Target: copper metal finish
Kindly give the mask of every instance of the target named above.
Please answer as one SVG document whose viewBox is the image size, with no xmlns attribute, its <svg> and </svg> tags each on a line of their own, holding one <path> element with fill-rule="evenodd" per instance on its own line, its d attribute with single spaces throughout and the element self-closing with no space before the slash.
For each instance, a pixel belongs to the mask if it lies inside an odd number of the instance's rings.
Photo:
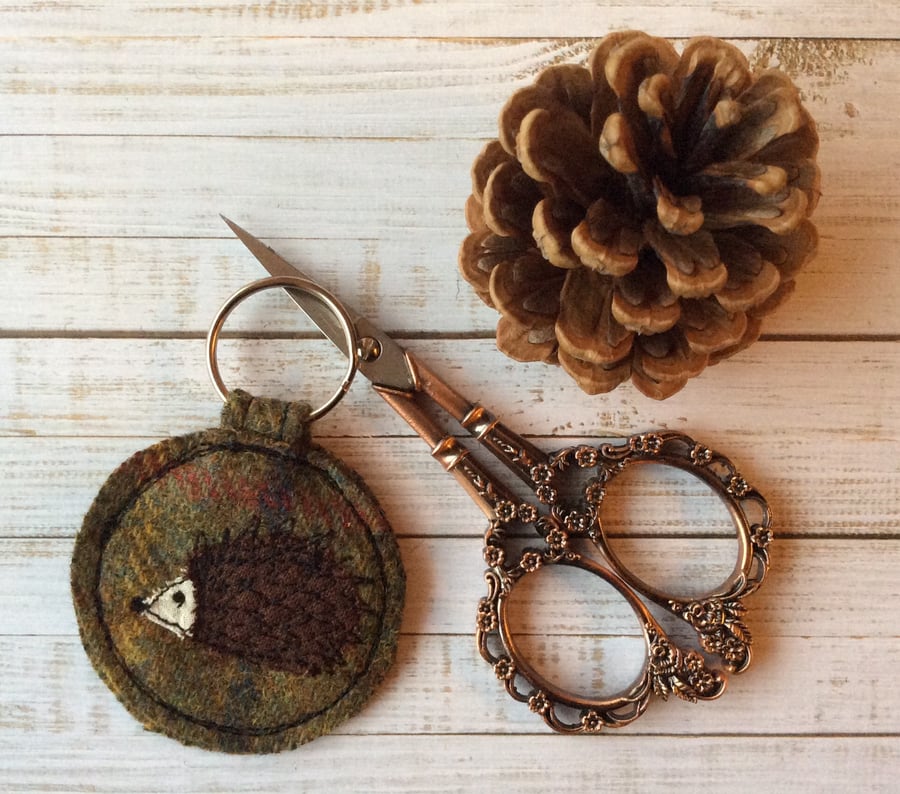
<svg viewBox="0 0 900 794">
<path fill-rule="evenodd" d="M 462 396 L 370 322 L 342 306 L 356 328 L 354 339 L 314 301 L 314 290 L 290 289 L 291 296 L 344 352 L 358 350 L 361 335 L 365 337 L 359 368 L 382 398 L 423 438 L 442 467 L 454 476 L 490 519 L 483 541 L 487 593 L 479 602 L 476 618 L 477 648 L 512 697 L 524 703 L 557 732 L 587 733 L 628 724 L 642 714 L 654 694 L 665 700 L 670 694 L 687 701 L 715 699 L 725 690 L 725 672 L 741 673 L 751 661 L 751 635 L 743 621 L 744 599 L 760 586 L 769 567 L 772 515 L 764 498 L 739 473 L 731 461 L 681 433 L 646 433 L 615 443 L 570 446 L 548 455 L 510 430 L 483 407 Z M 602 507 L 608 484 L 626 468 L 649 463 L 678 467 L 705 481 L 727 507 L 738 537 L 738 556 L 727 582 L 700 597 L 681 599 L 650 586 L 628 570 L 610 548 L 603 528 Z M 600 577 L 619 593 L 639 620 L 646 650 L 644 667 L 636 682 L 623 691 L 604 697 L 577 696 L 542 676 L 522 653 L 509 627 L 509 600 L 518 584 L 546 566 L 564 566 Z M 429 402 L 444 410 L 481 447 L 486 449 L 530 488 L 531 496 L 523 499 L 486 468 L 458 438 L 435 420 Z M 647 606 L 650 601 L 694 629 L 699 650 L 677 647 Z M 288 271 L 301 275 L 270 249 L 234 224 L 230 225 L 264 265 L 282 276 Z M 510 541 L 523 531 L 536 533 L 534 543 L 524 549 Z M 597 554 L 586 556 L 570 541 L 584 538 Z M 574 477 L 578 497 L 566 503 L 567 480 Z M 719 658 L 721 671 L 708 665 L 706 656 Z"/>
<path fill-rule="evenodd" d="M 709 667 L 701 653 L 677 647 L 638 597 L 652 600 L 695 629 L 701 650 L 719 658 L 726 671 L 737 673 L 747 670 L 751 657 L 751 634 L 741 619 L 745 611 L 742 599 L 757 590 L 768 569 L 772 516 L 764 498 L 740 476 L 730 460 L 678 433 L 636 435 L 620 444 L 582 445 L 534 458 L 515 443 L 515 437 L 504 429 L 504 437 L 489 448 L 519 470 L 530 468 L 534 493 L 542 508 L 538 511 L 532 501 L 507 503 L 492 498 L 487 482 L 481 496 L 494 505 L 494 517 L 483 539 L 488 595 L 480 601 L 476 633 L 479 650 L 513 697 L 526 703 L 554 729 L 563 732 L 595 732 L 603 727 L 619 727 L 639 717 L 653 693 L 665 699 L 671 694 L 690 701 L 715 699 L 725 690 L 724 674 Z M 720 588 L 687 601 L 673 598 L 641 581 L 621 564 L 607 544 L 600 515 L 607 484 L 627 467 L 649 462 L 677 466 L 705 480 L 729 509 L 737 531 L 740 549 L 733 573 Z M 640 679 L 629 689 L 609 697 L 595 698 L 573 695 L 543 678 L 522 656 L 509 630 L 507 610 L 510 597 L 517 584 L 546 565 L 570 565 L 602 577 L 626 599 L 642 625 L 647 657 Z M 538 545 L 513 554 L 508 548 L 506 532 L 514 522 L 531 525 L 542 538 Z M 588 475 L 578 505 L 563 505 L 559 498 L 563 478 L 578 468 Z M 571 538 L 588 538 L 606 561 L 604 566 L 569 547 Z"/>
</svg>

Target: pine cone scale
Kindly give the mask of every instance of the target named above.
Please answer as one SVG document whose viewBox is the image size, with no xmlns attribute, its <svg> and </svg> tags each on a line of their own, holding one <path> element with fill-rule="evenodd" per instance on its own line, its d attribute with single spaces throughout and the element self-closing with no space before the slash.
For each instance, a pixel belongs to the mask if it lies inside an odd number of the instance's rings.
<svg viewBox="0 0 900 794">
<path fill-rule="evenodd" d="M 604 199 L 598 199 L 589 207 L 584 220 L 573 229 L 570 236 L 572 249 L 579 257 L 583 265 L 609 275 L 624 276 L 633 270 L 637 266 L 642 239 L 640 230 L 626 214 Z"/>
<path fill-rule="evenodd" d="M 667 189 L 664 182 L 657 177 L 654 181 L 654 191 L 657 198 L 656 215 L 661 225 L 669 232 L 676 235 L 688 235 L 697 232 L 703 225 L 704 219 L 702 198 L 692 193 L 685 195 L 676 195 Z"/>
<path fill-rule="evenodd" d="M 576 113 L 568 111 L 555 115 L 547 110 L 538 108 L 531 111 L 523 120 L 516 139 L 516 150 L 524 172 L 538 183 L 545 183 L 551 187 L 556 195 L 568 197 L 585 207 L 589 206 L 604 184 L 604 172 L 596 155 L 596 147 L 584 122 Z"/>
<path fill-rule="evenodd" d="M 491 174 L 486 183 L 482 200 L 485 224 L 496 234 L 509 237 L 521 237 L 527 240 L 531 240 L 532 230 L 531 220 L 534 207 L 543 195 L 535 182 L 527 178 L 521 166 L 513 161 L 506 161 L 497 166 Z"/>
<path fill-rule="evenodd" d="M 559 315 L 554 329 L 561 349 L 570 356 L 586 362 L 608 366 L 620 363 L 630 354 L 634 335 L 613 319 L 611 311 L 613 292 L 612 279 L 596 272 L 581 267 L 569 273 L 561 293 Z"/>
<path fill-rule="evenodd" d="M 573 211 L 572 203 L 564 200 L 560 201 L 545 197 L 535 206 L 532 218 L 533 233 L 534 239 L 544 258 L 557 267 L 568 269 L 579 268 L 583 264 L 573 249 L 572 240 L 574 228 L 579 222 L 579 211 Z"/>
</svg>

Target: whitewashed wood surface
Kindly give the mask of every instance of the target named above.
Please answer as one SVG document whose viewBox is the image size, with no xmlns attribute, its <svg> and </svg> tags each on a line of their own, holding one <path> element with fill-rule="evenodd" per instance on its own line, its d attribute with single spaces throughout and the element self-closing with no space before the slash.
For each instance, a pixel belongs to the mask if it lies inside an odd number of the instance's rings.
<svg viewBox="0 0 900 794">
<path fill-rule="evenodd" d="M 897 791 L 900 787 L 900 267 L 900 5 L 894 0 L 761 0 L 601 3 L 585 0 L 409 0 L 0 2 L 0 540 L 0 792 L 394 791 Z M 410 585 L 397 663 L 385 686 L 359 716 L 304 748 L 272 756 L 232 757 L 189 748 L 139 728 L 94 674 L 79 642 L 69 597 L 68 562 L 74 536 L 95 492 L 120 459 L 160 438 L 216 424 L 219 404 L 205 374 L 204 332 L 220 302 L 260 270 L 218 219 L 222 212 L 268 240 L 410 346 L 463 393 L 480 400 L 547 449 L 587 437 L 619 436 L 652 428 L 686 430 L 734 458 L 771 501 L 778 520 L 770 580 L 749 602 L 755 664 L 714 704 L 656 703 L 633 726 L 592 737 L 558 737 L 504 693 L 473 645 L 474 608 L 483 592 L 479 511 L 429 457 L 423 444 L 361 383 L 316 430 L 320 441 L 357 468 L 378 495 L 400 539 Z M 679 40 L 707 33 L 734 40 L 757 65 L 781 64 L 795 79 L 820 127 L 824 195 L 815 217 L 822 236 L 820 253 L 756 346 L 707 372 L 666 403 L 652 402 L 627 385 L 609 396 L 586 397 L 557 369 L 511 363 L 492 344 L 494 313 L 479 303 L 455 270 L 471 161 L 493 132 L 503 99 L 550 63 L 584 61 L 597 37 L 630 26 Z M 720 572 L 734 546 L 715 502 L 681 475 L 631 482 L 614 510 L 617 530 L 629 558 L 676 583 L 679 561 L 693 578 Z M 634 620 L 607 593 L 565 583 L 520 619 L 531 644 L 567 681 L 592 683 L 602 655 L 605 680 L 613 680 L 640 647 Z M 269 295 L 237 312 L 224 353 L 227 381 L 284 397 L 308 387 L 327 391 L 335 377 L 325 344 L 297 339 L 298 315 Z"/>
</svg>

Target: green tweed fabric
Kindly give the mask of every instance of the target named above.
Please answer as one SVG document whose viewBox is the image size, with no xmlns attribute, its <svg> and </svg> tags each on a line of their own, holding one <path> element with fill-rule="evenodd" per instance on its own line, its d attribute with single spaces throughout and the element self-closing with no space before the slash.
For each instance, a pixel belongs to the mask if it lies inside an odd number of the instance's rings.
<svg viewBox="0 0 900 794">
<path fill-rule="evenodd" d="M 223 411 L 221 427 L 162 441 L 130 457 L 107 479 L 89 510 L 75 544 L 71 568 L 73 600 L 82 642 L 98 674 L 142 725 L 188 744 L 233 753 L 265 753 L 291 748 L 322 735 L 359 711 L 383 678 L 394 660 L 405 591 L 405 578 L 395 538 L 379 505 L 356 473 L 310 441 L 307 405 L 260 399 L 235 390 Z"/>
</svg>

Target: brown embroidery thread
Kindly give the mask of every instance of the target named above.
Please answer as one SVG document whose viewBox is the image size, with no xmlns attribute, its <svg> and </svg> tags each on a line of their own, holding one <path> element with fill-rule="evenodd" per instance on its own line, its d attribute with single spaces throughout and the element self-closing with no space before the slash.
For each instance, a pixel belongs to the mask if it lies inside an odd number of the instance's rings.
<svg viewBox="0 0 900 794">
<path fill-rule="evenodd" d="M 344 652 L 363 638 L 361 617 L 375 614 L 361 599 L 359 587 L 375 583 L 369 578 L 356 576 L 341 566 L 323 539 L 298 536 L 290 532 L 260 531 L 257 526 L 233 536 L 229 532 L 217 543 L 200 542 L 190 558 L 187 573 L 148 599 L 135 599 L 133 608 L 174 633 L 226 653 L 283 670 L 308 675 L 334 672 L 345 661 Z M 166 618 L 170 614 L 176 617 L 190 608 L 191 613 L 183 622 Z"/>
</svg>

